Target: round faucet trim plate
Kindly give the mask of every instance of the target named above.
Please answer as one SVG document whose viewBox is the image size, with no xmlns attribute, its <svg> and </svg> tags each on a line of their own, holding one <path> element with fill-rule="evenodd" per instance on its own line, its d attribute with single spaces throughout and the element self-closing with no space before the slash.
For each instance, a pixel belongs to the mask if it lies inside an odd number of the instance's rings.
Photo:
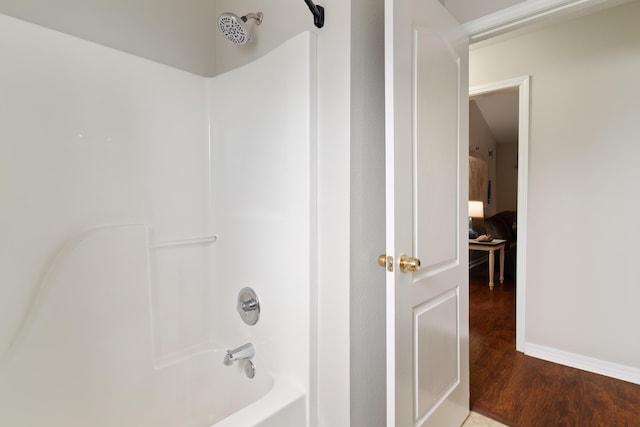
<svg viewBox="0 0 640 427">
<path fill-rule="evenodd" d="M 249 325 L 254 325 L 258 322 L 260 315 L 260 303 L 256 293 L 251 287 L 244 287 L 239 293 L 237 301 L 237 310 L 242 320 Z"/>
</svg>

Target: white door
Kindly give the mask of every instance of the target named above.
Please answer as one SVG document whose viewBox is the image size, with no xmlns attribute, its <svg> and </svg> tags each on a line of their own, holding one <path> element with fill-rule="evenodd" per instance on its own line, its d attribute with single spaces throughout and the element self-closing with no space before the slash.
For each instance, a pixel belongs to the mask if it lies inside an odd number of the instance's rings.
<svg viewBox="0 0 640 427">
<path fill-rule="evenodd" d="M 461 27 L 436 0 L 385 0 L 386 104 L 387 298 L 387 425 L 400 427 L 413 426 L 430 426 L 445 427 L 461 425 L 469 411 L 468 324 L 468 247 L 467 226 L 468 168 L 468 37 Z M 411 271 L 413 258 L 419 259 L 422 265 L 416 272 Z M 404 264 L 400 259 L 404 253 L 408 258 Z"/>
</svg>

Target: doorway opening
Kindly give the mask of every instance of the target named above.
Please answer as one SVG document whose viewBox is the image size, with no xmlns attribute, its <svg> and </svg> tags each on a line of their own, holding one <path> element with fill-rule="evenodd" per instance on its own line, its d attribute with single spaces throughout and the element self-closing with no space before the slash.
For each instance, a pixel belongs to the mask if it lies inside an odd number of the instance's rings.
<svg viewBox="0 0 640 427">
<path fill-rule="evenodd" d="M 499 380 L 493 378 L 490 372 L 485 375 L 480 371 L 490 371 L 513 357 L 513 349 L 524 353 L 526 279 L 527 213 L 527 178 L 529 143 L 529 96 L 530 76 L 522 76 L 469 89 L 469 163 L 470 171 L 469 195 L 472 200 L 472 180 L 479 175 L 471 170 L 477 158 L 486 163 L 488 171 L 485 178 L 488 182 L 486 193 L 478 195 L 484 203 L 484 232 L 491 233 L 497 238 L 506 240 L 504 266 L 500 266 L 500 279 L 505 276 L 504 282 L 496 280 L 494 289 L 490 290 L 487 281 L 491 282 L 492 274 L 487 274 L 487 264 L 473 266 L 474 255 L 480 255 L 486 261 L 487 253 L 480 251 L 470 251 L 469 288 L 470 318 L 470 364 L 476 368 L 470 378 L 470 399 L 471 408 L 481 412 L 492 407 L 494 391 L 503 385 Z"/>
<path fill-rule="evenodd" d="M 525 335 L 526 259 L 527 235 L 527 206 L 528 166 L 530 115 L 530 76 L 526 75 L 470 88 L 469 95 L 470 100 L 475 100 L 477 105 L 480 99 L 488 100 L 491 94 L 517 93 L 517 200 L 516 204 L 517 218 L 517 247 L 515 263 L 515 282 L 517 283 L 516 302 L 516 350 L 524 353 Z M 489 212 L 493 213 L 499 206 L 508 206 L 509 201 L 501 205 L 499 198 L 492 203 Z M 491 201 L 494 192 L 493 189 L 487 191 L 487 198 Z M 475 151 L 475 146 L 470 143 L 470 152 Z M 486 153 L 494 157 L 496 153 Z"/>
</svg>

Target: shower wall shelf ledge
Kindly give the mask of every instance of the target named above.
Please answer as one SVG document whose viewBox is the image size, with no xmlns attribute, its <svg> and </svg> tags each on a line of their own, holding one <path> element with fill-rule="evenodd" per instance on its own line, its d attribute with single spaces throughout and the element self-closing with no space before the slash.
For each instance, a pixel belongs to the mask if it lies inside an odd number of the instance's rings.
<svg viewBox="0 0 640 427">
<path fill-rule="evenodd" d="M 167 241 L 163 241 L 152 244 L 149 247 L 153 249 L 175 247 L 197 245 L 207 245 L 212 244 L 216 242 L 218 237 L 214 235 L 213 236 L 209 236 L 187 239 L 175 240 Z"/>
</svg>

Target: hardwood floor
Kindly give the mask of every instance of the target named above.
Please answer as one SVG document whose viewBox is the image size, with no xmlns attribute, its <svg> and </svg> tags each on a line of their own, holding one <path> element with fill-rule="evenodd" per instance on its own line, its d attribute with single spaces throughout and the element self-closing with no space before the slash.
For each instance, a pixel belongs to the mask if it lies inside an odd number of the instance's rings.
<svg viewBox="0 0 640 427">
<path fill-rule="evenodd" d="M 640 386 L 599 375 L 529 357 L 515 351 L 515 289 L 513 280 L 507 277 L 504 285 L 497 284 L 492 292 L 488 289 L 487 265 L 483 264 L 470 270 L 470 386 L 471 410 L 513 427 L 541 427 L 564 426 L 589 427 L 640 426 Z"/>
</svg>

